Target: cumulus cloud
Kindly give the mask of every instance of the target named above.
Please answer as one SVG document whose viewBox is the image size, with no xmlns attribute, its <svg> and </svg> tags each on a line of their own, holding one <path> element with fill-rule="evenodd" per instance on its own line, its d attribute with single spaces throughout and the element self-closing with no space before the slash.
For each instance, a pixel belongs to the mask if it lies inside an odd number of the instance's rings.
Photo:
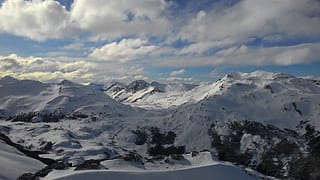
<svg viewBox="0 0 320 180">
<path fill-rule="evenodd" d="M 319 61 L 320 53 L 320 46 L 318 42 L 320 22 L 320 3 L 316 0 L 244 0 L 238 1 L 231 5 L 220 1 L 214 2 L 212 6 L 195 10 L 194 4 L 199 1 L 186 2 L 186 9 L 173 13 L 174 6 L 180 3 L 164 0 L 141 0 L 137 1 L 127 0 L 74 0 L 71 7 L 67 9 L 57 1 L 51 0 L 5 0 L 0 7 L 0 32 L 22 37 L 37 41 L 45 41 L 51 39 L 57 39 L 71 44 L 59 47 L 49 47 L 50 51 L 46 54 L 38 54 L 44 52 L 43 48 L 37 55 L 47 57 L 21 57 L 14 55 L 0 57 L 0 75 L 13 75 L 24 78 L 36 78 L 40 77 L 44 80 L 51 80 L 65 78 L 87 81 L 94 78 L 107 81 L 112 80 L 147 79 L 145 70 L 147 66 L 154 66 L 177 67 L 177 71 L 170 74 L 173 79 L 184 74 L 181 68 L 192 66 L 235 65 L 281 65 L 304 64 Z M 81 56 L 84 58 L 74 59 L 68 57 L 74 55 Z M 293 45 L 285 45 L 288 40 Z M 255 42 L 261 42 L 258 47 Z"/>
<path fill-rule="evenodd" d="M 215 61 L 212 63 L 219 64 L 254 65 L 288 65 L 301 64 L 305 64 L 317 61 L 319 61 L 320 52 L 320 48 L 319 44 L 303 44 L 299 45 L 280 47 L 266 47 L 268 48 L 260 47 L 246 47 L 248 46 L 233 47 L 226 49 L 220 51 L 216 53 Z"/>
<path fill-rule="evenodd" d="M 71 13 L 71 18 L 79 24 L 80 28 L 93 34 L 93 39 L 99 40 L 104 39 L 108 39 L 121 36 L 136 35 L 143 36 L 147 34 L 155 35 L 159 35 L 163 34 L 168 26 L 168 21 L 161 15 L 162 11 L 166 8 L 167 4 L 164 0 L 141 0 L 137 1 L 125 0 L 89 0 L 91 1 L 83 0 L 75 0 L 72 6 Z"/>
<path fill-rule="evenodd" d="M 63 49 L 66 50 L 80 50 L 87 49 L 84 44 L 79 42 L 74 42 L 76 43 L 73 43 L 63 46 Z"/>
<path fill-rule="evenodd" d="M 253 65 L 257 66 L 272 65 L 278 65 L 285 66 L 283 65 L 305 64 L 320 61 L 320 43 L 311 43 L 309 44 L 304 44 L 288 46 L 261 47 L 240 45 L 242 46 L 234 46 L 220 50 L 211 56 L 200 56 L 178 57 L 172 57 L 164 59 L 155 59 L 154 63 L 159 66 L 182 67 L 195 67 L 200 66 L 223 65 Z"/>
<path fill-rule="evenodd" d="M 119 42 L 113 42 L 105 45 L 100 48 L 96 48 L 89 56 L 98 59 L 106 60 L 111 61 L 118 61 L 123 62 L 145 56 L 156 49 L 157 47 L 153 45 L 149 45 L 147 41 L 146 40 L 138 39 L 123 39 Z"/>
<path fill-rule="evenodd" d="M 185 77 L 187 78 L 179 77 L 168 77 L 164 78 L 160 78 L 159 80 L 169 83 L 176 82 L 182 83 L 193 84 L 199 84 L 201 81 L 195 79 L 191 77 Z"/>
<path fill-rule="evenodd" d="M 233 41 L 230 39 L 222 39 L 224 40 L 210 41 L 204 41 L 193 43 L 187 46 L 182 48 L 182 49 L 177 53 L 182 55 L 187 54 L 201 54 L 213 48 L 218 48 L 235 43 L 235 41 Z"/>
<path fill-rule="evenodd" d="M 67 10 L 56 1 L 48 0 L 41 1 L 39 0 L 26 1 L 22 0 L 8 0 L 3 2 L 2 6 L 0 8 L 0 32 L 3 32 L 20 36 L 26 37 L 33 40 L 41 41 L 52 38 L 60 38 L 69 35 L 73 32 L 74 28 L 72 24 L 69 19 L 69 14 Z"/>
<path fill-rule="evenodd" d="M 0 62 L 0 67 L 2 71 L 8 70 L 11 69 L 20 69 L 22 67 L 15 59 L 11 58 L 3 58 Z"/>
<path fill-rule="evenodd" d="M 0 56 L 0 77 L 7 76 L 11 76 L 22 79 L 35 79 L 43 81 L 57 81 L 63 79 L 71 79 L 77 81 L 77 82 L 86 81 L 93 77 L 93 73 L 89 71 L 95 68 L 94 64 L 84 61 L 76 61 L 70 62 L 56 61 L 49 59 L 37 57 L 21 57 L 17 55 L 13 54 L 8 56 Z"/>
<path fill-rule="evenodd" d="M 172 71 L 170 74 L 170 76 L 180 76 L 185 74 L 186 72 L 186 70 L 184 69 L 179 69 L 181 70 Z"/>
<path fill-rule="evenodd" d="M 225 39 L 231 39 L 230 43 L 235 42 L 242 42 L 252 37 L 262 37 L 274 34 L 283 34 L 287 37 L 298 37 L 304 36 L 309 37 L 311 36 L 316 37 L 320 35 L 320 31 L 316 30 L 320 27 L 320 16 L 317 15 L 320 10 L 320 3 L 313 0 L 243 0 L 230 7 L 219 7 L 219 9 L 213 8 L 207 11 L 199 11 L 186 25 L 182 27 L 177 37 L 183 39 L 193 42 L 213 41 L 217 41 Z"/>
<path fill-rule="evenodd" d="M 167 2 L 163 0 L 141 0 L 137 1 L 123 0 L 119 0 L 115 1 L 111 0 L 74 0 L 71 8 L 69 11 L 57 1 L 51 0 L 7 0 L 2 3 L 0 7 L 0 32 L 17 35 L 38 41 L 43 41 L 49 39 L 57 39 L 72 36 L 79 36 L 85 33 L 90 34 L 92 40 L 101 40 L 117 38 L 123 36 L 136 35 L 140 36 L 155 35 L 161 36 L 165 33 L 169 23 L 166 18 L 161 15 L 163 11 L 167 6 Z"/>
<path fill-rule="evenodd" d="M 86 59 L 58 57 L 53 59 L 49 57 L 44 58 L 40 57 L 22 57 L 15 54 L 12 54 L 8 56 L 0 56 L 0 77 L 9 76 L 21 79 L 33 79 L 42 81 L 47 82 L 55 82 L 59 81 L 63 79 L 68 79 L 79 83 L 94 82 L 106 83 L 117 80 L 125 82 L 129 82 L 133 80 L 140 79 L 148 79 L 145 71 L 143 67 L 138 65 L 128 65 L 104 62 L 98 62 Z"/>
</svg>

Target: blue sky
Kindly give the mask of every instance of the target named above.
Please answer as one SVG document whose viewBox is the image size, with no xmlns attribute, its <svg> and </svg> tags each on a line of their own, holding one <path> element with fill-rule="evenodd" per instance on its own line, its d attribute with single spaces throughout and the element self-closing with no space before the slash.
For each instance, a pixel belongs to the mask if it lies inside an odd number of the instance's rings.
<svg viewBox="0 0 320 180">
<path fill-rule="evenodd" d="M 199 1 L 195 0 L 121 0 L 117 1 L 109 0 L 30 0 L 0 0 L 0 76 L 8 75 L 23 79 L 37 79 L 43 81 L 58 81 L 62 79 L 69 79 L 83 83 L 94 81 L 104 83 L 112 81 L 120 81 L 127 82 L 137 79 L 154 80 L 164 82 L 179 81 L 191 83 L 198 83 L 202 81 L 214 81 L 232 71 L 250 72 L 258 70 L 286 72 L 298 76 L 320 77 L 320 2 L 316 0 L 206 0 Z"/>
</svg>

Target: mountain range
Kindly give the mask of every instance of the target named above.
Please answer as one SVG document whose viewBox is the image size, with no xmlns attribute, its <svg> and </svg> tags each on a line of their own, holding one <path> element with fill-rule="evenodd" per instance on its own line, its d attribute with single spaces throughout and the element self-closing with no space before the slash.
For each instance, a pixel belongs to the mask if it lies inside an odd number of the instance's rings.
<svg viewBox="0 0 320 180">
<path fill-rule="evenodd" d="M 192 179 L 201 175 L 202 179 L 259 179 L 263 178 L 314 179 L 320 178 L 320 81 L 296 77 L 285 73 L 257 71 L 250 73 L 230 73 L 215 82 L 197 85 L 176 83 L 172 84 L 150 83 L 139 79 L 127 85 L 119 82 L 108 85 L 95 84 L 83 85 L 64 80 L 58 83 L 44 83 L 32 80 L 20 80 L 9 77 L 0 78 L 0 131 L 1 153 L 0 164 L 12 165 L 13 170 L 0 172 L 0 178 L 6 179 L 43 177 L 47 179 L 77 179 L 81 177 L 97 179 L 109 178 L 124 179 L 130 178 L 143 179 L 154 177 L 172 179 L 177 176 Z M 22 166 L 14 166 L 18 161 Z"/>
</svg>

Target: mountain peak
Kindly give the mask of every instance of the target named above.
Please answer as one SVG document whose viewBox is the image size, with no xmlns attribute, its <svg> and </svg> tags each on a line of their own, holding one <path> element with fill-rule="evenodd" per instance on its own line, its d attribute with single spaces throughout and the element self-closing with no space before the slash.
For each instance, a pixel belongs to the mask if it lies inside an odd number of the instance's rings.
<svg viewBox="0 0 320 180">
<path fill-rule="evenodd" d="M 295 78 L 295 76 L 289 74 L 276 72 L 260 71 L 254 71 L 252 72 L 246 72 L 248 73 L 242 72 L 232 72 L 228 74 L 224 77 L 224 79 L 241 80 L 247 79 L 249 80 L 256 79 L 277 80 L 282 79 Z"/>
<path fill-rule="evenodd" d="M 133 92 L 135 92 L 146 88 L 151 85 L 147 82 L 143 80 L 136 80 L 132 82 L 127 86 L 127 90 Z"/>
<path fill-rule="evenodd" d="M 63 80 L 59 82 L 58 85 L 71 86 L 77 86 L 79 85 L 71 81 L 67 80 Z"/>
<path fill-rule="evenodd" d="M 15 82 L 19 81 L 19 80 L 10 76 L 5 76 L 0 79 L 2 82 L 9 83 Z"/>
<path fill-rule="evenodd" d="M 104 91 L 105 90 L 105 86 L 102 84 L 94 83 L 92 82 L 87 85 L 90 86 L 92 89 L 100 91 Z"/>
</svg>

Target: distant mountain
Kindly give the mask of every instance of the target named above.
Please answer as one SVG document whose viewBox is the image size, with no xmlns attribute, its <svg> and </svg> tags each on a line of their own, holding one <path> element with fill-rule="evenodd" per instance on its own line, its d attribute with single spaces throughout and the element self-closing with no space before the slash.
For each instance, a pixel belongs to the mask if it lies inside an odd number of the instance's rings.
<svg viewBox="0 0 320 180">
<path fill-rule="evenodd" d="M 121 114 L 123 115 L 135 108 L 133 108 L 119 103 L 105 95 L 103 92 L 95 90 L 88 86 L 77 84 L 67 80 L 64 80 L 56 84 L 47 84 L 31 80 L 19 80 L 9 77 L 0 79 L 0 101 L 2 102 L 0 105 L 0 117 L 5 118 L 13 118 L 13 116 L 19 117 L 20 114 L 23 117 L 29 116 L 29 118 L 34 118 L 33 120 L 38 120 L 42 118 L 35 118 L 46 114 L 49 114 L 57 116 L 62 116 L 69 115 L 73 113 L 82 112 L 84 113 L 91 112 L 96 114 L 101 112 L 111 115 Z"/>
<path fill-rule="evenodd" d="M 93 83 L 89 83 L 89 86 L 94 89 L 100 91 L 104 91 L 105 89 L 105 85 L 103 84 Z"/>
<path fill-rule="evenodd" d="M 163 84 L 156 82 L 149 83 L 143 80 L 136 80 L 127 85 L 117 82 L 112 84 L 106 89 L 105 93 L 114 99 L 120 102 L 128 104 L 133 104 L 136 106 L 146 108 L 161 108 L 168 107 L 167 103 L 171 103 L 172 97 L 177 96 L 198 86 L 198 85 L 178 83 L 167 84 Z"/>
<path fill-rule="evenodd" d="M 0 115 L 2 119 L 0 123 L 0 131 L 13 141 L 30 151 L 35 151 L 43 157 L 58 160 L 64 159 L 63 166 L 64 171 L 69 174 L 73 171 L 70 165 L 75 169 L 103 169 L 107 168 L 113 171 L 142 171 L 149 177 L 148 171 L 188 169 L 193 173 L 196 167 L 218 168 L 211 164 L 222 163 L 224 168 L 227 163 L 221 161 L 231 162 L 236 165 L 247 167 L 256 178 L 265 175 L 279 178 L 304 179 L 315 179 L 320 178 L 320 121 L 320 81 L 295 77 L 287 74 L 259 71 L 249 73 L 231 73 L 216 82 L 198 85 L 149 83 L 139 80 L 126 85 L 119 83 L 115 83 L 106 88 L 105 92 L 64 80 L 57 84 L 47 84 L 35 81 L 25 80 L 18 80 L 10 77 L 0 78 Z M 37 174 L 46 172 L 56 177 L 55 172 L 49 173 L 57 164 Z M 79 173 L 71 173 L 73 177 L 78 177 Z"/>
</svg>

